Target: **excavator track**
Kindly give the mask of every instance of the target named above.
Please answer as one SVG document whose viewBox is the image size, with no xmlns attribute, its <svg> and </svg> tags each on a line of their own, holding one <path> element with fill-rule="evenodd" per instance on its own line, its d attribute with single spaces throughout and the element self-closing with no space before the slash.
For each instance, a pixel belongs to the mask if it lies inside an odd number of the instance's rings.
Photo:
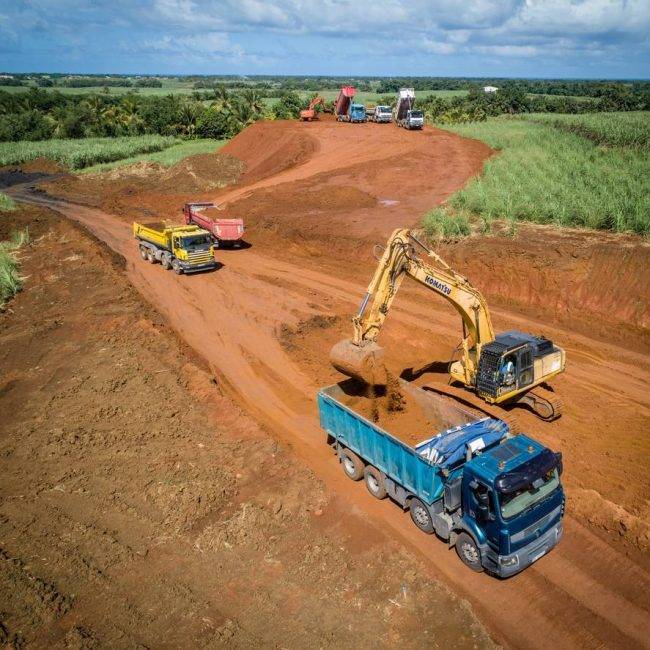
<svg viewBox="0 0 650 650">
<path fill-rule="evenodd" d="M 554 392 L 541 386 L 537 386 L 534 390 L 529 391 L 518 399 L 516 403 L 526 405 L 539 417 L 545 421 L 552 421 L 561 417 L 563 409 L 563 401 Z"/>
<path fill-rule="evenodd" d="M 422 386 L 422 389 L 436 393 L 450 398 L 464 406 L 468 407 L 476 413 L 504 421 L 508 426 L 512 434 L 516 434 L 521 432 L 518 422 L 516 417 L 499 406 L 486 403 L 482 398 L 466 389 L 445 384 L 431 383 Z"/>
</svg>

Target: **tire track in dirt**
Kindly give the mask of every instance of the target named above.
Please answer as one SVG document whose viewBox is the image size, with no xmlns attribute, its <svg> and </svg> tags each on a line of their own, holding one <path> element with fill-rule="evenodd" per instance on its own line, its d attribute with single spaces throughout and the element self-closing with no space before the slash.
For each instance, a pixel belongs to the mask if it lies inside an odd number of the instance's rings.
<svg viewBox="0 0 650 650">
<path fill-rule="evenodd" d="M 471 602 L 477 613 L 501 642 L 514 647 L 572 647 L 576 645 L 641 646 L 646 643 L 647 595 L 650 582 L 648 571 L 602 540 L 572 517 L 566 517 L 566 537 L 555 551 L 519 576 L 504 583 L 468 572 L 442 544 L 419 533 L 394 504 L 377 501 L 345 479 L 323 439 L 315 413 L 315 392 L 319 386 L 288 356 L 277 339 L 277 328 L 325 311 L 317 302 L 345 302 L 347 310 L 355 308 L 361 285 L 332 278 L 300 266 L 268 259 L 254 252 L 222 252 L 223 267 L 218 273 L 179 278 L 140 261 L 128 226 L 108 214 L 59 201 L 18 195 L 19 199 L 43 203 L 82 223 L 127 260 L 127 274 L 135 286 L 152 302 L 191 347 L 207 359 L 220 380 L 224 380 L 247 409 L 293 449 L 294 453 L 315 471 L 350 508 L 364 512 L 371 520 L 367 526 L 380 525 L 426 558 L 429 568 Z M 622 391 L 628 387 L 623 370 L 631 369 L 623 354 L 617 357 L 620 368 L 612 383 Z M 261 273 L 299 283 L 300 291 L 290 290 L 259 278 Z M 457 323 L 436 313 L 446 336 L 457 330 Z M 408 321 L 417 322 L 421 308 L 407 299 Z M 590 375 L 576 359 L 577 368 Z M 394 321 L 406 318 L 395 313 Z M 571 386 L 568 377 L 562 386 Z"/>
</svg>

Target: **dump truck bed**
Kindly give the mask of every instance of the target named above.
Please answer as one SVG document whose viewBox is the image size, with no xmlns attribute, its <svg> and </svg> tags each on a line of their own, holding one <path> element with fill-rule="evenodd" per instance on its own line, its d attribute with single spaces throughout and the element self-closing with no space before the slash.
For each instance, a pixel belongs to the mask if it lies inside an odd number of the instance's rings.
<svg viewBox="0 0 650 650">
<path fill-rule="evenodd" d="M 161 248 L 171 250 L 172 236 L 175 234 L 197 234 L 204 231 L 195 225 L 169 226 L 157 223 L 147 224 L 142 224 L 135 222 L 133 224 L 133 233 L 136 238 L 149 242 Z"/>
<path fill-rule="evenodd" d="M 409 435 L 397 435 L 367 418 L 345 402 L 350 403 L 348 381 L 321 389 L 318 394 L 318 404 L 321 427 L 337 442 L 353 451 L 427 503 L 431 503 L 440 498 L 447 478 L 443 471 L 452 462 L 458 464 L 459 453 L 464 454 L 464 450 L 469 441 L 482 439 L 486 446 L 500 440 L 509 430 L 504 422 L 486 418 L 481 419 L 442 397 L 400 381 L 400 387 L 410 395 L 412 399 L 440 428 L 424 432 L 418 444 L 405 440 Z"/>
</svg>

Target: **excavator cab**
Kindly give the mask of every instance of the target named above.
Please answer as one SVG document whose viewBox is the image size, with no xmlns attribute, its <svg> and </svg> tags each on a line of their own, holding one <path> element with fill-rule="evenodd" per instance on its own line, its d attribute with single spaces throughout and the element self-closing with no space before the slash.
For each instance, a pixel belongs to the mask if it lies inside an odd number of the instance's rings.
<svg viewBox="0 0 650 650">
<path fill-rule="evenodd" d="M 489 401 L 501 401 L 510 393 L 518 393 L 542 377 L 549 377 L 561 371 L 564 366 L 563 351 L 555 346 L 550 340 L 544 337 L 538 337 L 513 330 L 496 335 L 495 339 L 482 347 L 476 380 L 476 386 L 478 393 Z"/>
</svg>

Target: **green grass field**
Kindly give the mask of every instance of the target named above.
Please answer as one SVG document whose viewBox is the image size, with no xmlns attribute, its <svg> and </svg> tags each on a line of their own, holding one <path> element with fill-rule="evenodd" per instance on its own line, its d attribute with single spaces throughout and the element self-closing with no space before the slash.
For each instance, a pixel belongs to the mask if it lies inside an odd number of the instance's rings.
<svg viewBox="0 0 650 650">
<path fill-rule="evenodd" d="M 551 125 L 558 128 L 581 135 L 601 145 L 641 148 L 650 148 L 650 112 L 618 112 L 581 114 L 577 115 L 540 113 L 527 115 L 524 119 Z"/>
<path fill-rule="evenodd" d="M 10 211 L 15 209 L 15 203 L 11 197 L 3 193 L 0 193 L 0 212 Z"/>
<path fill-rule="evenodd" d="M 119 96 L 132 92 L 143 95 L 156 96 L 163 96 L 171 94 L 189 94 L 195 90 L 192 82 L 185 82 L 176 80 L 162 79 L 162 87 L 158 88 L 145 87 L 141 88 L 137 87 L 110 87 L 108 95 Z M 57 91 L 65 95 L 104 94 L 102 85 L 86 87 L 75 88 L 59 86 L 42 88 L 48 91 Z M 13 94 L 29 91 L 29 86 L 8 86 L 0 85 L 0 89 Z"/>
<path fill-rule="evenodd" d="M 646 149 L 627 146 L 600 146 L 586 137 L 556 126 L 550 115 L 543 118 L 550 123 L 540 123 L 539 116 L 528 116 L 491 118 L 484 122 L 442 127 L 464 136 L 482 140 L 501 153 L 486 162 L 483 174 L 451 197 L 447 205 L 458 213 L 478 216 L 482 223 L 481 230 L 488 230 L 493 219 L 523 220 L 546 224 L 601 229 L 650 235 L 650 195 L 648 184 L 650 176 L 650 158 Z M 602 134 L 607 134 L 610 141 L 619 144 L 639 141 L 638 131 L 646 129 L 650 113 L 634 114 L 595 114 L 560 117 Z"/>
<path fill-rule="evenodd" d="M 84 168 L 80 173 L 94 173 L 106 171 L 139 162 L 145 160 L 154 162 L 166 166 L 170 166 L 189 156 L 206 153 L 213 153 L 226 144 L 227 140 L 198 139 L 185 141 L 173 145 L 161 151 L 150 153 L 139 154 L 111 162 L 98 164 Z"/>
<path fill-rule="evenodd" d="M 35 142 L 25 141 L 0 143 L 0 166 L 24 163 L 41 157 L 54 160 L 72 169 L 79 169 L 99 163 L 104 163 L 127 158 L 145 153 L 158 152 L 183 142 L 177 138 L 154 135 L 140 136 L 111 138 L 55 139 Z"/>
</svg>

